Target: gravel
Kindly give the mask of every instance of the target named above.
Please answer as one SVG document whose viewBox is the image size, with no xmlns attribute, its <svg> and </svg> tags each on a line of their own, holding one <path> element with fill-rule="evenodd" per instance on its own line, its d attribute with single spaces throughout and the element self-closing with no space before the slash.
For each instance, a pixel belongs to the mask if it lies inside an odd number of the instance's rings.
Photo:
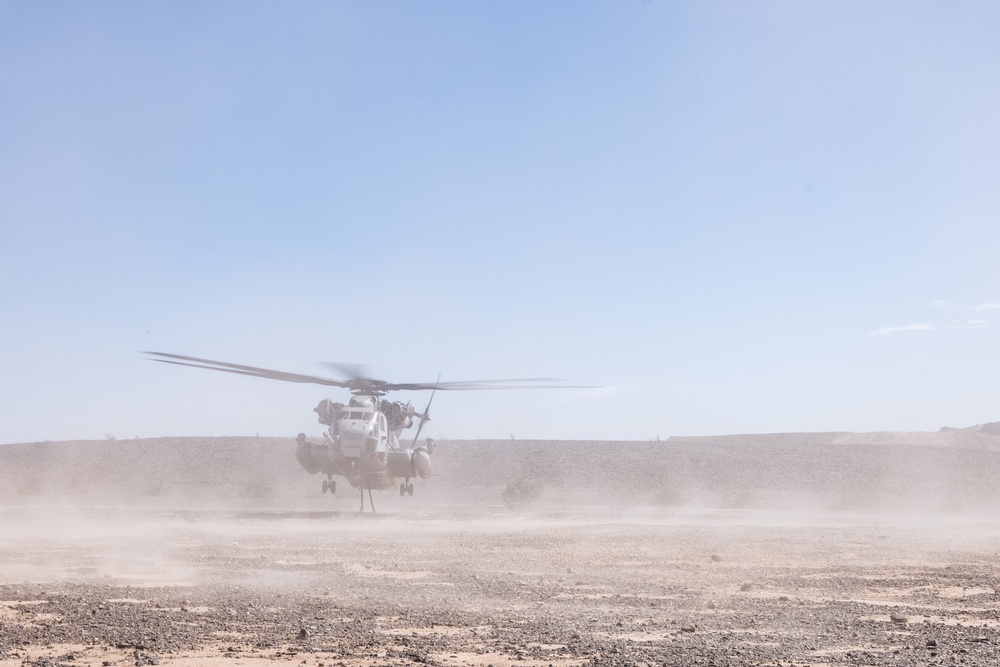
<svg viewBox="0 0 1000 667">
<path fill-rule="evenodd" d="M 943 525 L 926 539 L 918 521 L 871 527 L 868 519 L 847 524 L 840 515 L 792 526 L 755 514 L 654 514 L 618 519 L 485 516 L 475 521 L 436 517 L 273 519 L 115 512 L 100 522 L 100 513 L 88 515 L 88 530 L 76 539 L 43 530 L 0 546 L 0 556 L 38 563 L 18 582 L 5 565 L 0 594 L 0 660 L 27 665 L 147 665 L 235 660 L 247 665 L 279 659 L 314 665 L 619 665 L 629 667 L 667 665 L 834 664 L 901 665 L 951 662 L 991 666 L 1000 660 L 996 640 L 1000 579 L 994 560 L 995 535 Z M 154 559 L 130 536 L 139 532 L 158 547 Z M 721 547 L 732 556 L 717 564 L 704 557 Z M 9 509 L 0 528 L 23 526 Z"/>
</svg>

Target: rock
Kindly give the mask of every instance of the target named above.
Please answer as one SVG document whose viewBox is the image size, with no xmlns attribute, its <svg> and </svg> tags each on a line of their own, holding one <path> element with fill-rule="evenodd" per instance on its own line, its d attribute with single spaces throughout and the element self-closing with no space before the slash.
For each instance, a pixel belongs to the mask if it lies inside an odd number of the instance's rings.
<svg viewBox="0 0 1000 667">
<path fill-rule="evenodd" d="M 716 609 L 717 607 L 716 603 L 714 601 L 710 601 L 706 604 L 706 608 L 711 609 Z"/>
<path fill-rule="evenodd" d="M 301 628 L 298 634 L 298 639 L 300 640 L 304 640 L 308 638 L 309 637 L 309 633 L 305 628 Z"/>
<path fill-rule="evenodd" d="M 971 642 L 978 643 L 984 643 L 988 642 L 988 638 L 986 636 L 980 635 L 973 638 Z"/>
<path fill-rule="evenodd" d="M 904 615 L 896 613 L 890 614 L 890 620 L 895 623 L 905 624 L 908 623 L 908 617 Z"/>
<path fill-rule="evenodd" d="M 938 644 L 935 639 L 929 639 L 926 644 L 927 649 L 928 648 L 937 648 Z"/>
<path fill-rule="evenodd" d="M 721 562 L 722 558 L 718 555 L 712 554 L 711 556 L 711 560 L 715 562 Z"/>
<path fill-rule="evenodd" d="M 745 583 L 740 586 L 740 591 L 743 592 L 747 592 L 753 590 L 754 586 L 750 583 Z"/>
<path fill-rule="evenodd" d="M 696 628 L 694 625 L 690 624 L 686 624 L 681 626 L 681 632 L 692 633 L 696 632 Z"/>
</svg>

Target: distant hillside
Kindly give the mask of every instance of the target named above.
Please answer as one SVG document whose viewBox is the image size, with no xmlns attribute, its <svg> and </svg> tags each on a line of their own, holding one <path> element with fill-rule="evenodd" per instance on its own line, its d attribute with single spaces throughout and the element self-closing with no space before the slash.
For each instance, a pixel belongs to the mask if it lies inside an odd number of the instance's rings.
<svg viewBox="0 0 1000 667">
<path fill-rule="evenodd" d="M 0 483 L 6 490 L 25 495 L 39 489 L 43 491 L 95 495 L 156 495 L 169 486 L 187 486 L 187 492 L 216 494 L 220 488 L 241 486 L 265 478 L 273 484 L 292 479 L 301 471 L 293 456 L 295 445 L 294 439 L 238 437 L 206 438 L 174 438 L 26 443 L 0 446 Z"/>
<path fill-rule="evenodd" d="M 484 440 L 439 442 L 434 457 L 435 477 L 425 482 L 421 493 L 471 501 L 497 496 L 506 484 L 525 478 L 538 479 L 550 499 L 573 503 L 652 504 L 716 507 L 800 507 L 862 509 L 1000 510 L 1000 437 L 994 423 L 965 429 L 945 429 L 936 433 L 815 433 L 671 438 L 665 442 L 637 442 Z M 232 437 L 26 443 L 0 446 L 0 497 L 19 502 L 38 496 L 100 499 L 106 497 L 161 498 L 307 498 L 319 496 L 319 477 L 308 476 L 295 462 L 293 439 Z"/>
<path fill-rule="evenodd" d="M 672 444 L 689 443 L 735 445 L 775 445 L 784 444 L 807 445 L 916 445 L 932 447 L 958 447 L 995 450 L 1000 448 L 1000 421 L 966 428 L 945 427 L 936 432 L 874 432 L 862 433 L 840 432 L 789 433 L 706 436 L 675 436 L 668 439 Z"/>
</svg>

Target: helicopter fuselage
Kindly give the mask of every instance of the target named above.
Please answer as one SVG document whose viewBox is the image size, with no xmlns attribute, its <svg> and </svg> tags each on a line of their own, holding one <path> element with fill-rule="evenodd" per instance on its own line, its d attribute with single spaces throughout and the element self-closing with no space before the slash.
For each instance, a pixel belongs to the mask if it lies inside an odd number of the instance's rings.
<svg viewBox="0 0 1000 667">
<path fill-rule="evenodd" d="M 416 477 L 427 478 L 432 474 L 430 454 L 433 448 L 432 441 L 420 446 L 402 447 L 399 436 L 402 430 L 412 425 L 413 407 L 408 404 L 386 401 L 377 396 L 353 396 L 347 406 L 324 399 L 315 409 L 321 423 L 328 426 L 322 444 L 309 443 L 301 433 L 296 451 L 296 460 L 310 474 L 324 473 L 329 478 L 342 475 L 355 489 L 386 490 L 396 488 L 398 478 L 406 479 L 405 487 L 409 486 L 409 479 Z"/>
</svg>

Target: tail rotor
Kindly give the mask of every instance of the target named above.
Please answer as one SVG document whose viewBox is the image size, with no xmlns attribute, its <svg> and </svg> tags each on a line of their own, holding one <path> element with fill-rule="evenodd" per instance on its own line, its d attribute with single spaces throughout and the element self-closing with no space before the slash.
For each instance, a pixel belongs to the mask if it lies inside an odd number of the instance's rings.
<svg viewBox="0 0 1000 667">
<path fill-rule="evenodd" d="M 416 449 L 418 439 L 425 422 L 430 420 L 429 413 L 429 409 L 433 400 L 436 390 L 436 389 L 432 391 L 424 411 L 421 413 L 412 415 L 420 421 L 417 431 L 410 449 Z M 441 374 L 439 373 L 437 381 L 439 384 L 440 380 Z"/>
</svg>

